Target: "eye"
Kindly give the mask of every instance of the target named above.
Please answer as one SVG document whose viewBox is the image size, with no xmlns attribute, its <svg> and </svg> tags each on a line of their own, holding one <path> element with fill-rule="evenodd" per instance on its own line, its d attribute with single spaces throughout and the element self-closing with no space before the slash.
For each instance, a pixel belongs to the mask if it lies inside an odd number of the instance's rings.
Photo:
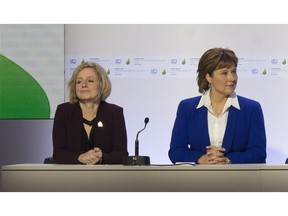
<svg viewBox="0 0 288 216">
<path fill-rule="evenodd" d="M 88 79 L 89 84 L 90 83 L 94 83 L 95 81 L 95 79 Z"/>
<path fill-rule="evenodd" d="M 78 85 L 83 83 L 83 81 L 81 80 L 76 80 L 76 84 Z"/>
</svg>

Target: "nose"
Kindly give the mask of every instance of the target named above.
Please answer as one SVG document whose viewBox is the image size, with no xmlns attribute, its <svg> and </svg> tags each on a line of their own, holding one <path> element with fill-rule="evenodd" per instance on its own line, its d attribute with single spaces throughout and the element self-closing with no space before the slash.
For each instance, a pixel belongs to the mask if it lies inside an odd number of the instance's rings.
<svg viewBox="0 0 288 216">
<path fill-rule="evenodd" d="M 88 83 L 87 85 L 87 80 L 83 80 L 82 83 L 82 87 L 87 87 Z"/>
<path fill-rule="evenodd" d="M 238 74 L 231 72 L 227 74 L 229 75 L 228 76 L 229 80 L 235 82 L 233 81 L 237 81 L 237 75 Z"/>
</svg>

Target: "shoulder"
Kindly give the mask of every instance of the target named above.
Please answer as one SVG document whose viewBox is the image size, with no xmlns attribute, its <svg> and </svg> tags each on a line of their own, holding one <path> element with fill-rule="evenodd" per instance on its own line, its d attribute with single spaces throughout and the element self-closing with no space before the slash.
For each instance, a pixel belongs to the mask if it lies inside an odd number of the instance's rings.
<svg viewBox="0 0 288 216">
<path fill-rule="evenodd" d="M 64 102 L 66 103 L 59 104 L 57 107 L 58 110 L 71 110 L 77 108 L 75 107 L 79 107 L 79 103 L 72 104 L 68 102 Z"/>
<path fill-rule="evenodd" d="M 197 96 L 197 97 L 188 98 L 181 101 L 180 102 L 178 106 L 177 112 L 180 113 L 187 113 L 187 114 L 195 111 L 198 105 L 201 98 L 201 96 Z"/>
<path fill-rule="evenodd" d="M 58 115 L 63 116 L 65 115 L 66 116 L 72 115 L 76 113 L 81 113 L 81 109 L 79 103 L 72 104 L 68 102 L 64 102 L 66 103 L 59 104 L 57 107 L 55 115 L 60 116 Z"/>
<path fill-rule="evenodd" d="M 237 95 L 240 108 L 240 110 L 247 112 L 260 112 L 260 113 L 262 112 L 262 108 L 259 102 L 255 100 L 240 96 Z"/>
<path fill-rule="evenodd" d="M 113 111 L 122 111 L 123 109 L 122 107 L 115 104 L 109 103 L 105 101 L 101 101 L 100 105 L 101 109 Z"/>
<path fill-rule="evenodd" d="M 240 107 L 251 107 L 260 106 L 260 103 L 258 101 L 251 99 L 241 96 L 237 95 L 238 100 Z"/>
<path fill-rule="evenodd" d="M 188 98 L 181 101 L 179 105 L 180 106 L 193 107 L 197 107 L 197 105 L 198 105 L 201 98 L 201 96 L 197 96 L 197 97 Z"/>
<path fill-rule="evenodd" d="M 98 109 L 97 116 L 102 119 L 110 120 L 114 120 L 113 119 L 118 121 L 121 122 L 124 117 L 124 115 L 123 108 L 115 104 L 109 103 L 105 101 L 101 101 L 100 105 Z"/>
</svg>

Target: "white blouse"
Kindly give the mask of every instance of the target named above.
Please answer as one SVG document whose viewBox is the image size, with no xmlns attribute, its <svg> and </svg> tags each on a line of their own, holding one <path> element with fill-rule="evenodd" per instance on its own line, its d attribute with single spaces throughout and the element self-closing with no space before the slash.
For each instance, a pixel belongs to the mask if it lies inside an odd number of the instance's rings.
<svg viewBox="0 0 288 216">
<path fill-rule="evenodd" d="M 210 90 L 209 88 L 202 96 L 197 107 L 197 109 L 203 107 L 201 106 L 205 106 L 208 110 L 208 124 L 210 143 L 213 146 L 221 147 L 222 145 L 223 140 L 227 123 L 228 115 L 230 106 L 234 106 L 236 108 L 240 110 L 240 108 L 237 96 L 235 92 L 232 93 L 228 98 L 225 104 L 222 112 L 219 117 L 217 117 L 213 110 L 210 98 Z"/>
</svg>

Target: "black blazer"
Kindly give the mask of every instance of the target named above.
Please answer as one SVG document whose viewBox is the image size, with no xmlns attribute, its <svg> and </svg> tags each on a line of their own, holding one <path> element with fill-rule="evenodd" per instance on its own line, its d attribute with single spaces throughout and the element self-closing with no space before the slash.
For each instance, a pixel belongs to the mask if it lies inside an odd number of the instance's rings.
<svg viewBox="0 0 288 216">
<path fill-rule="evenodd" d="M 99 147 L 102 151 L 102 164 L 121 164 L 123 157 L 128 155 L 127 146 L 127 135 L 124 116 L 123 112 L 123 108 L 119 107 L 119 106 L 102 101 L 100 104 L 97 112 L 94 131 L 95 147 Z M 71 104 L 67 102 L 59 105 L 56 110 L 53 127 L 53 157 L 57 163 L 64 164 L 79 164 L 78 158 L 80 154 L 85 153 L 81 149 L 81 140 L 83 125 L 83 120 L 82 111 L 79 103 Z"/>
</svg>

